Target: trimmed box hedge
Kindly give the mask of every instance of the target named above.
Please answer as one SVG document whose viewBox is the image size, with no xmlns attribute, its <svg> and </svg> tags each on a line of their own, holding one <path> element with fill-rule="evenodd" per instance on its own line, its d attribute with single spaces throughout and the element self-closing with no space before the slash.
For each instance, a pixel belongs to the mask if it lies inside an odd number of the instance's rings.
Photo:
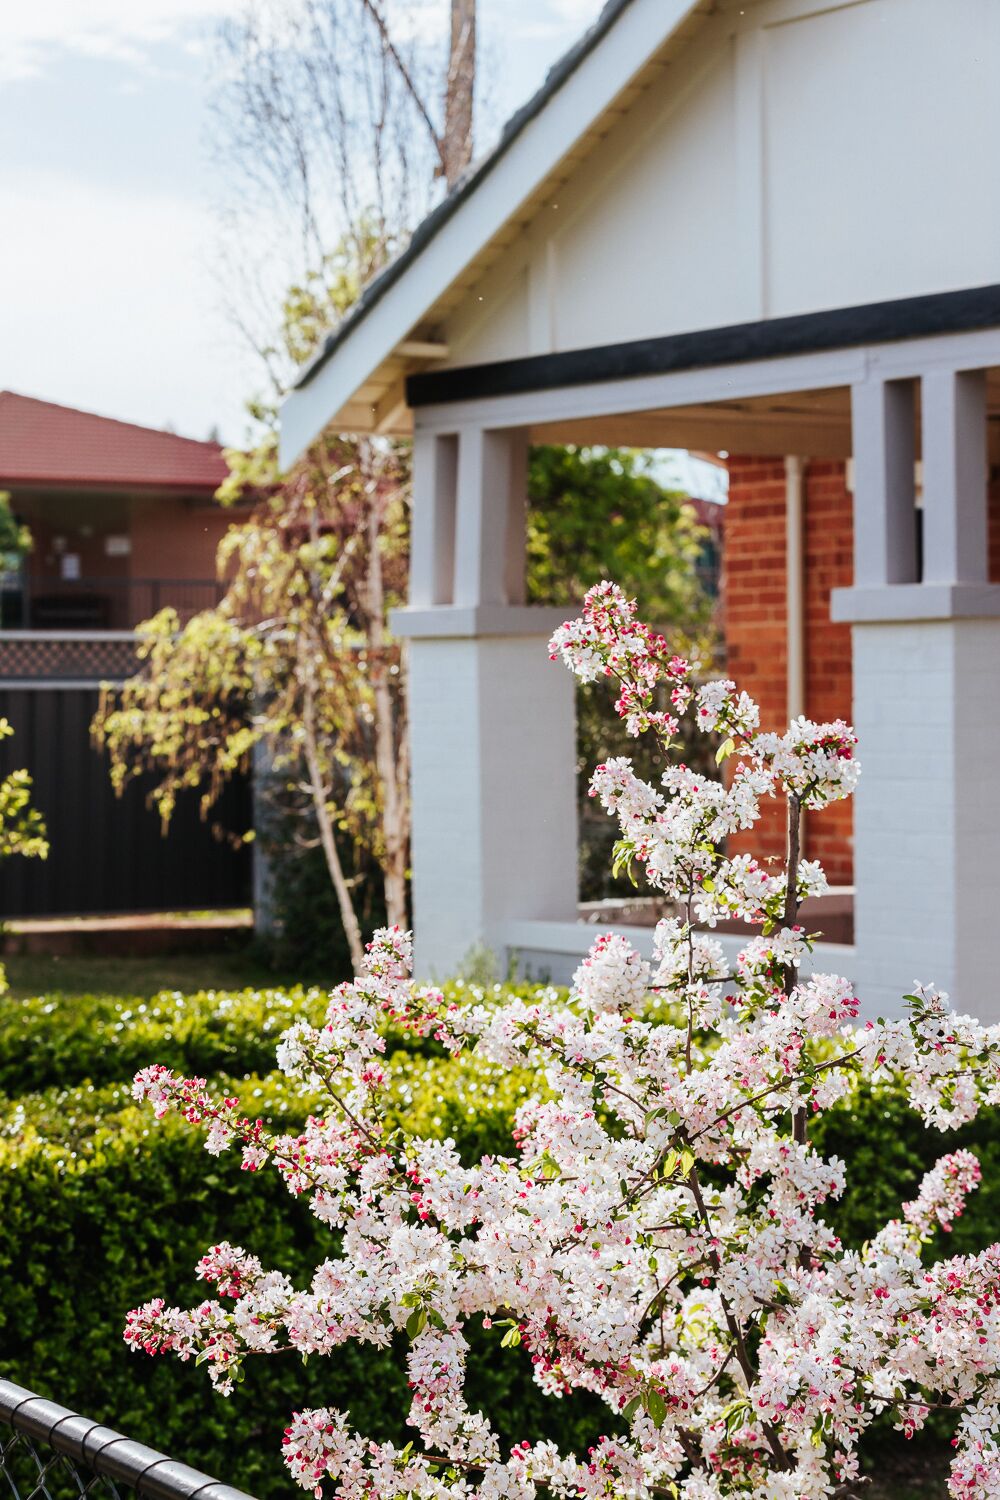
<svg viewBox="0 0 1000 1500">
<path fill-rule="evenodd" d="M 318 1101 L 274 1073 L 234 1078 L 207 1064 L 256 1029 L 245 1052 L 272 1060 L 276 1037 L 297 1010 L 323 1004 L 319 992 L 278 995 L 159 997 L 144 1010 L 97 996 L 76 1015 L 71 1004 L 20 1003 L 15 1019 L 1 1003 L 0 1075 L 9 1091 L 19 1028 L 42 1035 L 44 1046 L 25 1071 L 32 1079 L 85 1063 L 101 1080 L 117 1071 L 120 1082 L 86 1081 L 0 1097 L 0 1372 L 268 1500 L 293 1490 L 279 1455 L 280 1434 L 292 1409 L 314 1403 L 348 1407 L 360 1427 L 381 1438 L 406 1439 L 407 1394 L 401 1348 L 390 1353 L 346 1346 L 329 1360 L 263 1359 L 251 1362 L 245 1382 L 229 1401 L 213 1396 L 203 1370 L 169 1361 L 131 1355 L 120 1338 L 126 1310 L 156 1294 L 189 1305 L 201 1295 L 193 1267 L 210 1244 L 223 1236 L 247 1246 L 303 1284 L 331 1249 L 330 1236 L 269 1170 L 248 1179 L 235 1152 L 214 1160 L 203 1151 L 200 1133 L 172 1115 L 160 1122 L 130 1099 L 128 1073 L 153 1059 L 211 1076 L 225 1092 L 238 1093 L 247 1109 L 294 1127 Z M 432 1048 L 427 1052 L 395 1050 L 390 1059 L 393 1083 L 386 1114 L 423 1133 L 452 1137 L 469 1161 L 487 1152 L 510 1153 L 512 1116 L 528 1085 L 523 1075 L 497 1072 L 467 1058 L 456 1065 Z M 533 1386 L 529 1361 L 513 1351 L 498 1360 L 495 1335 L 484 1335 L 472 1361 L 474 1398 L 501 1415 L 510 1438 L 537 1430 L 565 1442 L 588 1442 L 603 1425 L 599 1404 L 585 1397 L 554 1404 Z"/>
<path fill-rule="evenodd" d="M 349 1344 L 328 1360 L 262 1359 L 249 1365 L 246 1382 L 228 1402 L 213 1396 L 202 1369 L 130 1355 L 120 1337 L 126 1310 L 156 1294 L 185 1305 L 198 1299 L 193 1267 L 206 1248 L 222 1236 L 245 1245 L 304 1284 L 331 1247 L 329 1235 L 270 1171 L 248 1179 L 233 1152 L 213 1160 L 202 1151 L 200 1134 L 173 1116 L 158 1123 L 130 1100 L 129 1079 L 136 1068 L 155 1061 L 217 1079 L 219 1086 L 240 1095 L 247 1109 L 293 1126 L 317 1102 L 270 1070 L 276 1038 L 295 1014 L 322 1012 L 321 991 L 161 994 L 150 1003 L 113 999 L 0 1001 L 0 1151 L 0 1372 L 268 1499 L 292 1493 L 277 1450 L 289 1411 L 313 1403 L 346 1407 L 361 1430 L 405 1440 L 406 1391 L 401 1352 L 365 1351 Z M 815 1124 L 817 1148 L 846 1159 L 849 1187 L 830 1217 L 846 1242 L 860 1245 L 913 1194 L 922 1173 L 943 1152 L 968 1145 L 983 1162 L 983 1185 L 940 1249 L 944 1253 L 978 1249 L 1000 1236 L 1000 1115 L 992 1110 L 968 1128 L 940 1136 L 928 1133 L 897 1095 L 863 1090 L 849 1108 L 835 1109 Z M 390 1117 L 425 1135 L 453 1136 L 465 1159 L 512 1151 L 511 1122 L 529 1080 L 516 1072 L 498 1073 L 471 1059 L 451 1062 L 433 1045 L 392 1038 Z M 470 1395 L 500 1419 L 505 1439 L 545 1433 L 567 1447 L 584 1445 L 609 1423 L 605 1408 L 581 1396 L 555 1403 L 537 1392 L 524 1351 L 498 1351 L 494 1335 L 484 1335 L 473 1353 Z"/>
</svg>

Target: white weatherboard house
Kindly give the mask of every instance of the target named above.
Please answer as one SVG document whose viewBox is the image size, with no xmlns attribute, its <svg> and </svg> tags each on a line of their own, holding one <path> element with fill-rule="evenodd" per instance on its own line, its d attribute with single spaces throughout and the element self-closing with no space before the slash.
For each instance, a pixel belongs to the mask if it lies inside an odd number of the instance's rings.
<svg viewBox="0 0 1000 1500">
<path fill-rule="evenodd" d="M 1000 487 L 994 481 L 1000 448 L 1000 0 L 615 0 L 507 129 L 498 147 L 428 219 L 302 376 L 283 411 L 283 453 L 291 461 L 323 427 L 414 436 L 413 564 L 409 604 L 395 620 L 411 647 L 414 829 L 414 909 L 419 969 L 445 975 L 478 939 L 562 978 L 594 933 L 576 919 L 572 680 L 545 651 L 554 613 L 523 604 L 526 447 L 535 440 L 727 450 L 734 474 L 726 546 L 726 610 L 734 675 L 776 710 L 854 717 L 865 767 L 853 814 L 834 852 L 854 890 L 853 941 L 821 957 L 856 980 L 869 1010 L 893 1010 L 916 978 L 937 981 L 962 1008 L 1000 1019 L 996 933 L 1000 925 Z M 834 842 L 821 813 L 807 837 Z"/>
</svg>

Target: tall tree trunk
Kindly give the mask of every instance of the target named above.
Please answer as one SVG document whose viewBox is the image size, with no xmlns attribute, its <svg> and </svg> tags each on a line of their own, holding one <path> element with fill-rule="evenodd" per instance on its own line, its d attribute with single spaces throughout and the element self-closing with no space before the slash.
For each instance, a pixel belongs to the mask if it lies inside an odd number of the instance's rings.
<svg viewBox="0 0 1000 1500">
<path fill-rule="evenodd" d="M 451 0 L 451 24 L 449 62 L 445 89 L 444 130 L 441 145 L 444 175 L 449 189 L 454 185 L 472 159 L 474 92 L 476 69 L 476 0 Z"/>
<path fill-rule="evenodd" d="M 334 888 L 355 974 L 360 973 L 364 959 L 364 946 L 349 887 L 337 849 L 333 821 L 330 815 L 316 734 L 314 692 L 310 685 L 304 692 L 302 720 L 304 749 L 309 777 L 310 788 L 322 846 L 332 884 Z"/>
<path fill-rule="evenodd" d="M 370 679 L 374 700 L 376 768 L 382 791 L 382 823 L 384 846 L 384 882 L 387 916 L 390 925 L 407 926 L 406 876 L 409 844 L 409 803 L 405 772 L 406 725 L 398 724 L 385 661 L 385 605 L 380 538 L 384 507 L 378 496 L 372 495 L 368 520 L 368 644 L 370 656 Z"/>
</svg>

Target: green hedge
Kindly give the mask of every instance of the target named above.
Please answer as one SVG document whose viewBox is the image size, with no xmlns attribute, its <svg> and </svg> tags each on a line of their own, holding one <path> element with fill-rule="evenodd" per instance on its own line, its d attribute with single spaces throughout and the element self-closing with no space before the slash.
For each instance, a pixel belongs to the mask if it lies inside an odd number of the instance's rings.
<svg viewBox="0 0 1000 1500">
<path fill-rule="evenodd" d="M 125 1311 L 155 1294 L 188 1305 L 200 1295 L 192 1270 L 207 1246 L 222 1236 L 245 1245 L 304 1284 L 317 1263 L 332 1250 L 330 1237 L 269 1171 L 248 1179 L 231 1152 L 214 1161 L 203 1153 L 198 1133 L 172 1117 L 159 1123 L 130 1100 L 127 1080 L 136 1067 L 154 1060 L 213 1076 L 255 1112 L 294 1125 L 316 1101 L 268 1069 L 275 1040 L 291 1013 L 323 1005 L 318 991 L 160 997 L 144 1007 L 97 996 L 84 1002 L 0 1003 L 0 1226 L 0 1372 L 268 1499 L 291 1492 L 277 1450 L 288 1411 L 312 1403 L 346 1406 L 362 1431 L 406 1440 L 402 1351 L 371 1353 L 347 1345 L 334 1359 L 251 1361 L 246 1382 L 228 1402 L 212 1396 L 203 1369 L 128 1354 L 120 1338 Z M 818 1147 L 847 1160 L 849 1190 L 830 1216 L 847 1243 L 862 1243 L 913 1194 L 921 1173 L 944 1151 L 968 1144 L 982 1159 L 985 1181 L 941 1251 L 974 1250 L 1000 1236 L 1000 1117 L 991 1110 L 972 1126 L 945 1136 L 927 1131 L 896 1095 L 863 1091 L 850 1108 L 834 1110 L 812 1126 Z M 423 1134 L 452 1135 L 469 1162 L 486 1152 L 510 1152 L 512 1114 L 529 1086 L 523 1074 L 495 1072 L 467 1058 L 457 1063 L 413 1046 L 392 1052 L 389 1115 Z M 567 1446 L 579 1446 L 608 1424 L 604 1409 L 584 1397 L 555 1403 L 537 1393 L 523 1352 L 498 1350 L 495 1335 L 481 1334 L 475 1342 L 469 1393 L 496 1417 L 505 1437 L 545 1433 Z"/>
<path fill-rule="evenodd" d="M 926 1253 L 931 1257 L 975 1252 L 1000 1239 L 1000 1109 L 985 1108 L 973 1123 L 945 1133 L 926 1127 L 916 1113 L 908 1108 L 901 1091 L 863 1088 L 849 1106 L 829 1111 L 811 1126 L 811 1138 L 821 1153 L 842 1157 L 847 1167 L 847 1187 L 842 1200 L 827 1215 L 847 1245 L 860 1246 L 891 1218 L 899 1215 L 901 1204 L 915 1196 L 921 1177 L 943 1154 L 962 1148 L 973 1150 L 981 1163 L 983 1176 L 979 1189 L 970 1196 L 965 1214 L 956 1219 L 951 1233 L 940 1233 Z"/>
<path fill-rule="evenodd" d="M 128 1353 L 120 1337 L 126 1310 L 156 1294 L 188 1306 L 201 1295 L 193 1267 L 208 1246 L 222 1236 L 243 1244 L 302 1283 L 336 1245 L 271 1171 L 247 1178 L 234 1152 L 213 1160 L 202 1151 L 199 1133 L 173 1116 L 159 1122 L 131 1101 L 127 1082 L 48 1089 L 0 1101 L 0 1372 L 268 1499 L 291 1490 L 279 1456 L 280 1435 L 290 1410 L 312 1403 L 347 1407 L 360 1428 L 382 1438 L 407 1439 L 403 1349 L 388 1353 L 347 1346 L 331 1360 L 251 1360 L 245 1383 L 229 1401 L 212 1396 L 204 1371 L 171 1359 L 151 1360 Z M 405 1117 L 411 1129 L 453 1137 L 466 1159 L 512 1150 L 510 1123 L 528 1082 L 515 1072 L 498 1073 L 476 1062 L 398 1051 L 391 1055 L 390 1125 Z M 523 1353 L 498 1350 L 497 1334 L 475 1336 L 469 1389 L 474 1401 L 501 1415 L 500 1426 L 510 1441 L 534 1430 L 573 1443 L 587 1443 L 603 1425 L 597 1402 L 584 1397 L 556 1404 L 536 1391 Z M 302 1120 L 317 1100 L 275 1074 L 215 1080 L 252 1110 L 291 1126 Z M 249 998 L 246 1015 L 254 1015 L 258 997 Z"/>
<path fill-rule="evenodd" d="M 277 1039 L 294 1018 L 304 1015 L 317 1022 L 326 1007 L 326 994 L 322 989 L 298 986 L 286 989 L 204 990 L 189 995 L 167 990 L 150 999 L 100 995 L 52 995 L 30 998 L 0 997 L 0 1094 L 13 1096 L 54 1086 L 124 1081 L 152 1060 L 201 1076 L 268 1072 L 273 1066 Z M 436 1044 L 397 1032 L 389 1032 L 393 1047 L 433 1055 L 444 1055 Z M 483 989 L 455 982 L 445 989 L 458 1000 L 481 996 Z M 532 986 L 493 985 L 496 994 L 527 994 Z"/>
<path fill-rule="evenodd" d="M 0 1094 L 13 1095 L 87 1080 L 97 1083 L 125 1081 L 152 1060 L 204 1077 L 221 1072 L 267 1072 L 273 1067 L 276 1040 L 295 1016 L 305 1014 L 317 1020 L 326 1004 L 323 991 L 299 987 L 287 990 L 201 991 L 190 995 L 166 991 L 149 1000 L 100 995 L 54 995 L 24 999 L 0 998 Z"/>
</svg>

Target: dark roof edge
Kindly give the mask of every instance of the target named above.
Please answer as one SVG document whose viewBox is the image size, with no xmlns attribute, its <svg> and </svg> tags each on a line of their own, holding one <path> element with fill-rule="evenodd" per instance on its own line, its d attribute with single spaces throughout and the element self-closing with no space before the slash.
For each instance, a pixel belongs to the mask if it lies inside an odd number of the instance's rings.
<svg viewBox="0 0 1000 1500">
<path fill-rule="evenodd" d="M 923 337 L 970 331 L 1000 325 L 1000 283 L 985 286 L 788 316 L 673 335 L 527 357 L 493 363 L 436 370 L 409 376 L 406 385 L 407 400 L 411 408 L 621 379 Z"/>
<path fill-rule="evenodd" d="M 498 143 L 478 164 L 474 164 L 444 200 L 428 213 L 416 228 L 406 246 L 366 287 L 346 318 L 326 338 L 320 350 L 300 371 L 293 385 L 293 390 L 306 386 L 423 251 L 459 208 L 496 166 L 523 131 L 600 42 L 632 0 L 608 0 L 597 20 L 550 69 L 541 87 L 504 125 Z"/>
</svg>

